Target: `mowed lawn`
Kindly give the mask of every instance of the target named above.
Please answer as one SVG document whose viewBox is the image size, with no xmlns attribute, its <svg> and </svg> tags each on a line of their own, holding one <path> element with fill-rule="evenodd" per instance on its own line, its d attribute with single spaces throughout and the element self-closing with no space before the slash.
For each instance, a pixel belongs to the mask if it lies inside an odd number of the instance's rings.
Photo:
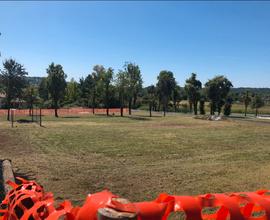
<svg viewBox="0 0 270 220">
<path fill-rule="evenodd" d="M 0 152 L 1 158 L 11 158 L 16 174 L 30 179 L 34 179 L 44 186 L 46 190 L 53 192 L 58 202 L 67 198 L 75 204 L 82 204 L 87 194 L 96 192 L 106 188 L 115 193 L 134 201 L 153 199 L 161 192 L 182 195 L 187 194 L 191 195 L 212 192 L 251 191 L 263 188 L 270 188 L 270 122 L 228 120 L 215 122 L 195 119 L 188 115 L 178 114 L 172 114 L 162 118 L 159 114 L 149 119 L 146 113 L 134 113 L 133 117 L 84 116 L 79 118 L 62 118 L 44 117 L 43 128 L 35 124 L 16 124 L 15 128 L 1 118 L 0 123 Z"/>
</svg>

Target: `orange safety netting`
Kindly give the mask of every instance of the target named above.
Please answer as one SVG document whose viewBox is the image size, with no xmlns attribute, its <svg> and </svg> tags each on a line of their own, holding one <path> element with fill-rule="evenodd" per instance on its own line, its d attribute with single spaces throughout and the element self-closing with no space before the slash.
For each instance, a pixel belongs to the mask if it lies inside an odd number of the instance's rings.
<svg viewBox="0 0 270 220">
<path fill-rule="evenodd" d="M 55 206 L 52 193 L 46 193 L 40 185 L 33 181 L 28 181 L 18 178 L 22 183 L 18 185 L 12 182 L 9 182 L 13 189 L 8 193 L 2 203 L 3 210 L 1 210 L 2 216 L 2 220 L 44 220 L 42 219 L 53 220 L 63 219 L 70 220 L 98 220 L 97 213 L 100 208 L 110 208 L 122 212 L 137 213 L 137 220 L 166 220 L 169 215 L 174 212 L 184 212 L 187 220 L 229 220 L 270 220 L 270 191 L 264 190 L 253 192 L 230 193 L 220 194 L 210 194 L 195 196 L 174 196 L 166 194 L 160 194 L 158 198 L 153 201 L 123 204 L 118 200 L 114 200 L 117 196 L 106 190 L 98 193 L 88 195 L 84 204 L 80 207 L 73 207 L 69 201 L 65 201 L 56 207 Z M 208 211 L 204 211 L 207 207 Z"/>
</svg>

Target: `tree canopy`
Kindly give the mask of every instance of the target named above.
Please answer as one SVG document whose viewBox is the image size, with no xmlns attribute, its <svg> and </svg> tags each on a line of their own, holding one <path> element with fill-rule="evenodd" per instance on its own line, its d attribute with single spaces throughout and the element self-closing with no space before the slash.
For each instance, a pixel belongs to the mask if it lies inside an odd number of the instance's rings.
<svg viewBox="0 0 270 220">
<path fill-rule="evenodd" d="M 51 63 L 48 68 L 47 71 L 47 75 L 48 73 L 47 79 L 48 91 L 52 100 L 53 106 L 53 107 L 55 110 L 55 117 L 58 117 L 58 114 L 57 109 L 59 108 L 59 104 L 60 100 L 64 98 L 65 90 L 67 85 L 66 80 L 66 75 L 64 72 L 63 67 L 59 64 L 57 64 Z"/>
</svg>

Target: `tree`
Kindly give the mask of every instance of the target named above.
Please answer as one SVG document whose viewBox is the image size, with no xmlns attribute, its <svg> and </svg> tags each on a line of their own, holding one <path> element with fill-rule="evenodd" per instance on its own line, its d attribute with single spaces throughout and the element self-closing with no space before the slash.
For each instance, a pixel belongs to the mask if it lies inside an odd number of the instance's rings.
<svg viewBox="0 0 270 220">
<path fill-rule="evenodd" d="M 172 92 L 172 97 L 174 108 L 175 113 L 177 110 L 177 103 L 178 103 L 180 102 L 182 97 L 181 96 L 181 87 L 179 85 L 175 85 L 175 86 Z"/>
<path fill-rule="evenodd" d="M 223 76 L 217 76 L 212 79 L 208 81 L 205 85 L 205 89 L 206 93 L 207 96 L 210 101 L 210 114 L 213 115 L 214 115 L 215 111 L 218 110 L 218 115 L 219 113 L 220 115 L 222 106 L 225 104 L 225 99 L 226 99 L 231 87 L 233 87 L 232 83 L 225 77 Z"/>
<path fill-rule="evenodd" d="M 109 68 L 103 72 L 101 76 L 102 83 L 104 84 L 103 87 L 104 92 L 103 92 L 105 97 L 104 97 L 106 109 L 106 113 L 108 117 L 109 114 L 109 106 L 110 108 L 109 104 L 111 103 L 109 103 L 110 99 L 109 101 L 110 91 L 110 86 L 113 79 L 113 69 L 111 68 Z"/>
<path fill-rule="evenodd" d="M 79 86 L 77 82 L 72 78 L 70 82 L 67 83 L 67 85 L 65 95 L 65 99 L 67 103 L 73 103 L 77 101 L 79 97 L 80 93 L 79 95 Z"/>
<path fill-rule="evenodd" d="M 247 109 L 251 101 L 251 98 L 249 96 L 249 91 L 246 91 L 243 97 L 243 100 L 245 108 L 245 118 L 247 114 Z"/>
<path fill-rule="evenodd" d="M 264 102 L 262 98 L 257 94 L 253 95 L 253 96 L 251 100 L 251 108 L 254 109 L 255 109 L 255 115 L 257 118 L 258 113 L 258 109 L 264 106 Z"/>
<path fill-rule="evenodd" d="M 229 116 L 231 114 L 231 110 L 233 99 L 230 97 L 228 97 L 225 102 L 223 113 L 225 116 Z"/>
<path fill-rule="evenodd" d="M 6 101 L 6 107 L 8 108 L 8 112 L 7 119 L 8 121 L 10 118 L 10 113 L 11 103 L 13 99 L 22 97 L 23 93 L 23 88 L 25 88 L 27 84 L 26 79 L 26 75 L 29 75 L 28 74 L 23 66 L 15 61 L 14 59 L 8 59 L 3 62 L 3 70 L 1 70 L 0 79 L 0 84 L 2 84 L 2 89 L 6 96 L 5 103 Z"/>
<path fill-rule="evenodd" d="M 190 78 L 189 78 L 186 80 L 185 89 L 186 90 L 189 101 L 193 106 L 195 116 L 196 114 L 197 116 L 197 105 L 200 98 L 200 91 L 202 88 L 202 83 L 198 80 L 196 78 L 196 74 L 194 73 L 192 73 Z"/>
<path fill-rule="evenodd" d="M 163 107 L 163 115 L 165 116 L 166 114 L 168 103 L 172 93 L 176 85 L 176 82 L 172 72 L 164 70 L 160 72 L 158 77 L 156 78 L 158 79 L 157 88 L 159 92 L 162 101 Z"/>
<path fill-rule="evenodd" d="M 201 91 L 199 105 L 199 110 L 201 115 L 205 115 L 205 99 L 206 101 L 205 92 L 203 88 Z"/>
<path fill-rule="evenodd" d="M 124 67 L 125 71 L 127 75 L 128 91 L 128 101 L 129 115 L 131 115 L 131 111 L 132 105 L 132 103 L 135 107 L 138 94 L 141 91 L 142 87 L 142 83 L 143 83 L 141 74 L 139 66 L 133 63 L 126 63 Z"/>
<path fill-rule="evenodd" d="M 95 108 L 97 104 L 97 99 L 101 97 L 102 95 L 103 87 L 101 83 L 102 83 L 100 79 L 102 78 L 102 75 L 104 75 L 106 71 L 106 69 L 101 65 L 96 65 L 93 67 L 93 71 L 91 76 L 89 79 L 89 85 L 90 93 L 89 93 L 92 98 L 92 104 L 93 114 L 95 114 Z"/>
<path fill-rule="evenodd" d="M 58 110 L 60 102 L 63 98 L 65 93 L 66 85 L 67 87 L 66 79 L 66 75 L 64 72 L 63 67 L 59 64 L 57 64 L 51 63 L 48 68 L 47 71 L 48 76 L 47 79 L 48 90 L 50 95 L 50 97 L 52 100 L 53 107 L 55 110 L 55 117 L 58 117 Z"/>
<path fill-rule="evenodd" d="M 47 78 L 43 78 L 40 83 L 38 88 L 38 92 L 39 96 L 43 101 L 47 101 L 49 98 L 49 94 L 47 82 Z"/>
<path fill-rule="evenodd" d="M 35 87 L 31 85 L 27 87 L 25 91 L 24 97 L 26 101 L 27 105 L 27 106 L 29 109 L 29 116 L 32 116 L 32 121 L 33 119 L 33 110 L 34 104 L 37 100 L 37 92 Z"/>
<path fill-rule="evenodd" d="M 116 78 L 116 85 L 118 93 L 119 101 L 120 105 L 120 109 L 121 117 L 123 117 L 123 107 L 124 107 L 127 94 L 128 88 L 128 80 L 127 73 L 124 71 L 120 70 L 117 75 Z"/>
<path fill-rule="evenodd" d="M 151 118 L 152 116 L 152 110 L 155 100 L 156 93 L 156 89 L 154 85 L 149 85 L 151 86 L 147 87 L 147 94 L 149 105 L 149 112 Z"/>
</svg>

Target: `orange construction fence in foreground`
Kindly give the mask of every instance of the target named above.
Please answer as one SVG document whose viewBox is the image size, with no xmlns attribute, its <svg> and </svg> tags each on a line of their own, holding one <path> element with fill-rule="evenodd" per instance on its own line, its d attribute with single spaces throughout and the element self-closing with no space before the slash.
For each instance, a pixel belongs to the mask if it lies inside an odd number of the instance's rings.
<svg viewBox="0 0 270 220">
<path fill-rule="evenodd" d="M 87 108 L 78 107 L 74 108 L 62 108 L 58 109 L 58 112 L 59 116 L 74 115 L 78 115 L 91 114 L 93 113 L 93 109 L 91 108 Z M 29 109 L 16 109 L 15 112 L 16 115 L 24 116 L 28 116 L 29 114 Z M 42 115 L 47 116 L 53 116 L 54 114 L 54 109 L 42 109 Z M 109 111 L 110 114 L 120 114 L 120 108 L 110 108 Z M 98 114 L 104 114 L 106 113 L 106 109 L 104 108 L 95 108 L 94 111 Z M 5 116 L 7 115 L 8 111 L 7 109 L 0 109 L 0 116 Z M 123 113 L 127 113 L 129 109 L 125 108 L 123 109 Z"/>
<path fill-rule="evenodd" d="M 136 214 L 134 219 L 143 220 L 166 220 L 170 213 L 177 212 L 184 212 L 187 220 L 229 220 L 270 220 L 270 191 L 262 190 L 255 192 L 249 192 L 217 194 L 210 194 L 195 196 L 174 196 L 166 194 L 161 194 L 155 201 L 132 203 L 121 203 L 120 200 L 115 200 L 117 196 L 108 191 L 104 191 L 97 193 L 88 195 L 84 204 L 80 207 L 73 207 L 69 201 L 65 201 L 57 207 L 55 207 L 52 193 L 45 193 L 42 187 L 33 181 L 27 181 L 23 179 L 18 179 L 22 181 L 22 184 L 18 185 L 12 182 L 8 183 L 14 188 L 6 196 L 1 205 L 7 207 L 0 211 L 3 213 L 2 220 L 44 220 L 42 219 L 53 220 L 63 219 L 70 220 L 88 220 L 111 219 L 113 218 L 100 218 L 98 214 L 100 210 L 105 208 L 115 210 L 119 212 L 130 213 Z M 202 212 L 206 207 L 212 207 L 211 214 Z M 119 217 L 118 219 L 130 219 L 126 217 L 123 218 Z"/>
</svg>

